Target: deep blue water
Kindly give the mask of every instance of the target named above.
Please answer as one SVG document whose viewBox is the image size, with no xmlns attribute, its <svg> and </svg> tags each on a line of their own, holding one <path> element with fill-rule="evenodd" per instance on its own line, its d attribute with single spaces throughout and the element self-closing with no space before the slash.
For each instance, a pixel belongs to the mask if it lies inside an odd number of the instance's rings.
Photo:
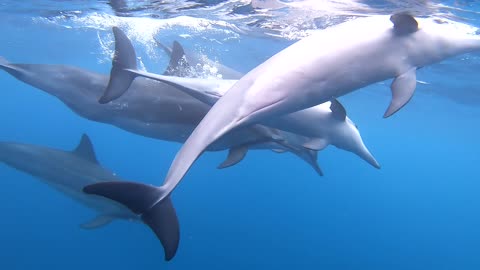
<svg viewBox="0 0 480 270">
<path fill-rule="evenodd" d="M 388 84 L 376 84 L 341 98 L 350 116 L 358 125 L 366 144 L 383 167 L 378 171 L 352 154 L 331 147 L 320 153 L 319 162 L 326 175 L 320 178 L 306 165 L 292 155 L 280 155 L 266 151 L 251 151 L 240 164 L 225 170 L 214 169 L 226 153 L 206 153 L 199 159 L 175 193 L 173 198 L 181 224 L 181 245 L 173 261 L 164 263 L 162 248 L 152 233 L 141 224 L 118 221 L 97 230 L 83 230 L 78 226 L 96 214 L 29 175 L 0 164 L 0 210 L 2 214 L 0 225 L 0 269 L 264 269 L 480 269 L 480 184 L 478 174 L 480 144 L 479 111 L 478 54 L 460 57 L 419 71 L 417 79 L 431 83 L 419 86 L 413 100 L 397 114 L 386 120 L 381 116 L 390 99 Z M 138 136 L 108 125 L 89 121 L 78 116 L 55 98 L 19 81 L 2 71 L 0 77 L 2 97 L 0 101 L 0 140 L 30 143 L 62 149 L 74 149 L 82 133 L 90 134 L 100 163 L 125 178 L 159 185 L 180 145 Z M 66 27 L 53 20 L 45 20 L 35 13 L 2 11 L 1 16 L 0 55 L 13 62 L 69 64 L 107 74 L 110 68 L 109 56 L 99 45 L 99 39 L 110 36 L 110 28 Z M 294 41 L 284 39 L 263 38 L 256 35 L 233 35 L 220 32 L 191 32 L 192 37 L 180 39 L 188 47 L 202 50 L 223 63 L 245 72 Z M 148 71 L 160 72 L 169 60 L 158 51 L 150 59 L 149 51 L 158 49 L 141 45 L 137 39 L 136 48 Z M 189 28 L 173 27 L 158 35 L 169 41 L 188 32 Z M 80 23 L 66 20 L 64 24 Z"/>
</svg>

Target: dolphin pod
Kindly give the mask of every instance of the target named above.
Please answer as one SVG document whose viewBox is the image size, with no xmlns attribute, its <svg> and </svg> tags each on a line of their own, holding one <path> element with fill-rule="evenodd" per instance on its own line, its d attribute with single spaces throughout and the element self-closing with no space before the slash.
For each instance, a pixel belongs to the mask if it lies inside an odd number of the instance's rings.
<svg viewBox="0 0 480 270">
<path fill-rule="evenodd" d="M 480 39 L 473 35 L 462 33 L 447 23 L 442 23 L 432 19 L 416 19 L 404 12 L 390 16 L 375 16 L 355 19 L 320 31 L 295 43 L 272 57 L 249 72 L 231 86 L 228 90 L 212 107 L 185 142 L 174 159 L 162 185 L 157 187 L 134 182 L 104 182 L 85 187 L 84 192 L 101 195 L 122 203 L 140 215 L 150 215 L 168 199 L 195 161 L 210 145 L 230 132 L 256 124 L 270 122 L 275 118 L 320 104 L 374 83 L 393 78 L 391 86 L 392 100 L 384 115 L 386 119 L 406 105 L 413 95 L 416 85 L 416 70 L 454 56 L 480 50 Z M 133 67 L 129 65 L 120 68 L 122 73 L 127 71 Z M 128 73 L 128 78 L 132 79 L 132 73 Z"/>
<path fill-rule="evenodd" d="M 73 151 L 67 151 L 40 146 L 20 143 L 6 142 L 0 142 L 0 161 L 20 171 L 25 172 L 41 179 L 48 185 L 69 197 L 98 212 L 98 216 L 80 226 L 86 229 L 94 229 L 108 224 L 115 219 L 122 219 L 139 221 L 139 216 L 117 202 L 98 196 L 85 194 L 82 189 L 87 185 L 109 180 L 124 181 L 110 171 L 102 167 L 97 160 L 93 146 L 88 136 L 83 134 L 81 141 Z M 179 235 L 179 228 L 177 216 L 172 204 L 168 202 L 161 207 L 157 208 L 158 214 L 163 219 L 157 219 L 143 216 L 141 220 L 152 228 L 162 228 L 162 230 L 153 230 L 164 243 L 168 243 L 166 250 L 166 259 L 171 259 L 177 250 Z M 59 169 L 59 163 L 64 167 Z M 169 224 L 160 224 L 167 221 Z"/>
</svg>

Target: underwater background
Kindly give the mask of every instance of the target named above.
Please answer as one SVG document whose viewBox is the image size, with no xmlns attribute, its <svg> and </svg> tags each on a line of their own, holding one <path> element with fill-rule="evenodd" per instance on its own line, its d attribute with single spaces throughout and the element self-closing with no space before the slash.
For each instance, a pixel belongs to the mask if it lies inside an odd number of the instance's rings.
<svg viewBox="0 0 480 270">
<path fill-rule="evenodd" d="M 291 269 L 480 269 L 480 180 L 479 176 L 480 58 L 478 54 L 468 54 L 419 70 L 417 79 L 421 81 L 411 102 L 391 118 L 383 119 L 382 114 L 390 100 L 389 81 L 378 83 L 340 98 L 350 117 L 358 126 L 365 142 L 383 168 L 376 170 L 354 155 L 331 147 L 319 153 L 319 163 L 326 176 L 320 177 L 302 161 L 292 155 L 279 155 L 269 151 L 250 151 L 244 161 L 228 169 L 217 170 L 216 166 L 224 159 L 226 152 L 206 152 L 195 164 L 173 196 L 181 227 L 181 243 L 176 257 L 170 262 L 164 262 L 161 244 L 147 227 L 137 223 L 119 221 L 95 230 L 83 230 L 78 225 L 94 217 L 95 213 L 48 186 L 36 178 L 0 163 L 0 269 Z M 178 40 L 188 49 L 202 53 L 241 72 L 246 72 L 313 30 L 327 27 L 362 14 L 388 14 L 400 10 L 412 10 L 420 16 L 434 15 L 480 27 L 480 4 L 474 1 L 317 1 L 319 9 L 291 7 L 279 10 L 255 9 L 249 1 L 0 1 L 0 55 L 15 63 L 67 64 L 106 74 L 110 71 L 113 48 L 112 26 L 116 25 L 125 30 L 133 42 L 143 69 L 161 74 L 168 63 L 168 57 L 155 44 L 154 37 L 167 43 Z M 21 82 L 2 70 L 0 74 L 0 140 L 37 144 L 65 150 L 74 149 L 84 132 L 91 137 L 99 162 L 123 178 L 160 185 L 181 144 L 142 137 L 109 125 L 90 121 L 77 115 L 55 97 Z"/>
</svg>

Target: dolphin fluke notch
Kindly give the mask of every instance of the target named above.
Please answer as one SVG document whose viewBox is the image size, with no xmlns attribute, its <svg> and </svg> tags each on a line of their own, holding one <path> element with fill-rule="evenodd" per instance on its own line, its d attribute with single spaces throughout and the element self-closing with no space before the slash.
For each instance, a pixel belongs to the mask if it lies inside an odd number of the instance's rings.
<svg viewBox="0 0 480 270">
<path fill-rule="evenodd" d="M 103 182 L 86 186 L 83 190 L 85 193 L 99 195 L 121 203 L 137 214 L 141 216 L 142 221 L 149 226 L 159 239 L 164 249 L 166 262 L 171 260 L 175 255 L 178 248 L 180 235 L 179 222 L 175 210 L 171 201 L 170 197 L 165 197 L 161 202 L 157 202 L 162 192 L 161 188 L 136 182 L 113 181 L 111 182 Z"/>
<path fill-rule="evenodd" d="M 113 27 L 113 31 L 115 40 L 115 51 L 110 74 L 110 79 L 104 94 L 99 98 L 99 103 L 104 104 L 116 99 L 123 95 L 126 92 L 137 75 L 124 70 L 127 69 L 137 69 L 136 56 L 133 46 L 128 38 L 121 29 L 117 27 Z"/>
</svg>

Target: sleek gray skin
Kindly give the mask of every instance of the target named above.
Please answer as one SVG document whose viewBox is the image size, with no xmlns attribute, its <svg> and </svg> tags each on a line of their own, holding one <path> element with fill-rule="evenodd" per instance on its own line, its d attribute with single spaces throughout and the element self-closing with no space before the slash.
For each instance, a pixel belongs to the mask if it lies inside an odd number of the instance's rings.
<svg viewBox="0 0 480 270">
<path fill-rule="evenodd" d="M 457 55 L 480 50 L 480 38 L 471 33 L 465 34 L 447 24 L 442 24 L 433 19 L 422 19 L 420 29 L 415 18 L 406 14 L 397 14 L 390 16 L 375 16 L 357 19 L 320 31 L 288 47 L 258 66 L 243 77 L 214 105 L 185 142 L 173 161 L 162 186 L 158 187 L 148 186 L 135 194 L 125 191 L 140 184 L 118 182 L 102 183 L 86 187 L 87 192 L 103 195 L 128 205 L 142 205 L 145 214 L 162 204 L 164 199 L 168 198 L 197 159 L 211 143 L 233 130 L 317 105 L 379 81 L 395 78 L 391 86 L 393 99 L 383 117 L 388 117 L 404 106 L 412 97 L 416 84 L 416 69 Z"/>
<path fill-rule="evenodd" d="M 157 45 L 165 51 L 170 57 L 170 63 L 169 67 L 173 67 L 165 71 L 164 75 L 188 77 L 193 73 L 197 73 L 199 69 L 202 74 L 205 68 L 212 69 L 216 71 L 213 75 L 215 75 L 219 78 L 233 80 L 240 79 L 244 74 L 235 70 L 216 61 L 211 60 L 207 56 L 193 52 L 185 52 L 183 48 L 178 41 L 174 41 L 172 47 L 166 46 L 156 39 L 155 40 Z M 180 67 L 182 69 L 174 68 L 176 67 Z"/>
</svg>

